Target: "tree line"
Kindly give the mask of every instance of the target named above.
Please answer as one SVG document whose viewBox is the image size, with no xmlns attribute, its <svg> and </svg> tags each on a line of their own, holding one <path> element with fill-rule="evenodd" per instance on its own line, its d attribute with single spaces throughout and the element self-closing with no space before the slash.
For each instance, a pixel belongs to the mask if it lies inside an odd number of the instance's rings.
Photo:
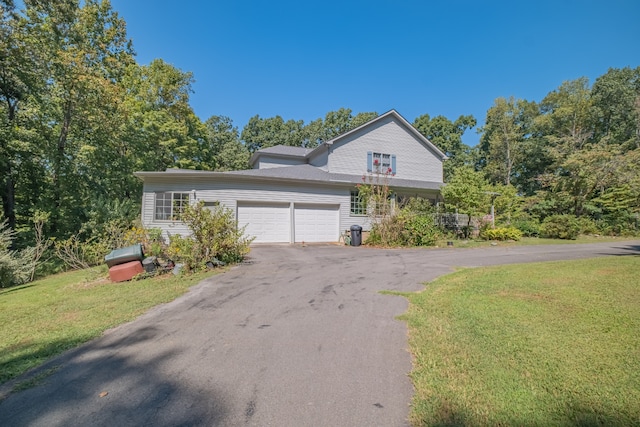
<svg viewBox="0 0 640 427">
<path fill-rule="evenodd" d="M 136 62 L 133 44 L 127 36 L 125 22 L 106 0 L 62 0 L 56 1 L 24 0 L 20 9 L 13 0 L 0 0 L 0 182 L 1 214 L 18 236 L 13 245 L 27 246 L 34 241 L 34 218 L 45 218 L 45 235 L 61 239 L 76 235 L 85 240 L 106 232 L 105 225 L 115 217 L 129 220 L 138 216 L 142 185 L 132 172 L 177 168 L 225 171 L 247 168 L 250 155 L 257 150 L 278 144 L 313 147 L 377 116 L 376 112 L 354 113 L 345 107 L 310 122 L 254 115 L 240 132 L 229 117 L 213 116 L 204 121 L 197 117 L 189 103 L 194 76 L 158 59 L 145 66 Z M 476 117 L 464 115 L 452 121 L 445 117 L 422 115 L 413 122 L 414 126 L 450 157 L 445 164 L 446 182 L 463 173 L 501 188 L 500 193 L 518 195 L 529 215 L 545 216 L 563 212 L 595 219 L 617 218 L 628 225 L 640 206 L 638 163 L 640 159 L 640 67 L 610 70 L 590 85 L 586 78 L 565 82 L 539 102 L 510 98 L 498 98 L 487 113 L 478 147 L 464 145 L 462 136 L 477 125 Z"/>
</svg>

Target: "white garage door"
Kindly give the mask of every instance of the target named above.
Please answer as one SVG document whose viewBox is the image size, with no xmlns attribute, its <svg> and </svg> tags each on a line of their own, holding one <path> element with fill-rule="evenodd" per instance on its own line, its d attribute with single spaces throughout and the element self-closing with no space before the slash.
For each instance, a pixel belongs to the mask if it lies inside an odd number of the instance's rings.
<svg viewBox="0 0 640 427">
<path fill-rule="evenodd" d="M 338 205 L 317 205 L 295 204 L 295 208 L 294 212 L 295 218 L 295 242 L 336 242 L 339 238 L 339 226 Z"/>
<path fill-rule="evenodd" d="M 245 235 L 257 237 L 253 242 L 262 243 L 269 243 L 290 242 L 290 226 L 291 222 L 290 215 L 290 207 L 288 203 L 284 204 L 251 203 L 239 202 L 237 210 L 238 224 L 240 228 L 246 224 Z"/>
</svg>

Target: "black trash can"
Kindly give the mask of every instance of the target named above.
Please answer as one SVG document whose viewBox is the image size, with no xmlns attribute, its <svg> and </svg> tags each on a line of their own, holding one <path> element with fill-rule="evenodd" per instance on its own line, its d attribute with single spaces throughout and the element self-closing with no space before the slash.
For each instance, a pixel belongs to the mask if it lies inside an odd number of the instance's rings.
<svg viewBox="0 0 640 427">
<path fill-rule="evenodd" d="M 362 242 L 362 227 L 358 225 L 353 225 L 350 227 L 351 241 L 351 246 L 360 246 Z"/>
</svg>

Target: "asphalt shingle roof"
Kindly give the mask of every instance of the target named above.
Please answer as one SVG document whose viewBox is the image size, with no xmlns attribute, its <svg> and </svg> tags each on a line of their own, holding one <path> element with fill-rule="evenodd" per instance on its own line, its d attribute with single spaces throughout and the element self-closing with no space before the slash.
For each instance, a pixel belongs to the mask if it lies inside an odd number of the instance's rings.
<svg viewBox="0 0 640 427">
<path fill-rule="evenodd" d="M 341 183 L 360 184 L 364 182 L 362 175 L 358 175 L 330 173 L 311 165 L 306 164 L 302 165 L 262 169 L 258 169 L 224 172 L 225 175 L 237 175 L 248 176 L 258 178 L 266 178 L 289 179 L 301 181 L 311 181 L 331 183 Z M 387 179 L 390 187 L 396 187 L 440 190 L 441 183 L 415 180 L 399 179 L 392 176 L 381 177 L 381 179 Z M 369 180 L 366 176 L 364 180 Z"/>
<path fill-rule="evenodd" d="M 299 156 L 303 157 L 307 154 L 312 151 L 312 149 L 301 147 L 278 145 L 276 146 L 270 147 L 259 150 L 260 153 L 269 154 L 281 155 L 294 156 Z"/>
</svg>

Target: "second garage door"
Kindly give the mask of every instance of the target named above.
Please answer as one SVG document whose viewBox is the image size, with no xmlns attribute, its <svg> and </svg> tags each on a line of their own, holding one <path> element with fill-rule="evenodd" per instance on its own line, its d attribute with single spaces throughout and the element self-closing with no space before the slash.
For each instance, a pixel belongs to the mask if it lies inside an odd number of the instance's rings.
<svg viewBox="0 0 640 427">
<path fill-rule="evenodd" d="M 295 230 L 295 242 L 336 242 L 339 238 L 339 218 L 337 205 L 325 205 L 295 204 L 294 214 L 295 222 L 294 226 Z"/>
<path fill-rule="evenodd" d="M 238 226 L 241 227 L 247 225 L 245 231 L 245 235 L 257 237 L 253 242 L 260 243 L 271 243 L 290 242 L 290 232 L 291 228 L 290 207 L 289 203 L 276 204 L 238 202 L 237 210 Z"/>
</svg>

